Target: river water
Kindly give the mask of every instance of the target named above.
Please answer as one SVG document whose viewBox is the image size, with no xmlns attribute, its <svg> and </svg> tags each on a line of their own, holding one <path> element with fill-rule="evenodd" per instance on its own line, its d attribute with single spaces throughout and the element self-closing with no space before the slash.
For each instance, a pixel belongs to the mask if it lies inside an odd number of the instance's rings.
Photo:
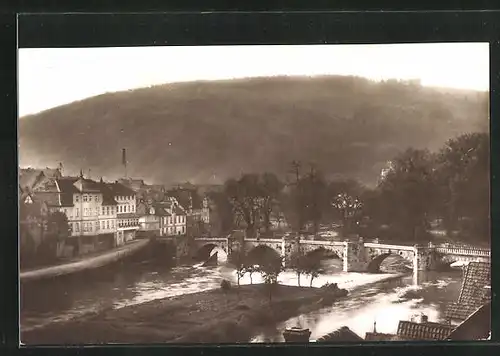
<svg viewBox="0 0 500 356">
<path fill-rule="evenodd" d="M 107 309 L 142 303 L 156 299 L 218 288 L 222 279 L 236 280 L 234 270 L 227 266 L 211 267 L 202 267 L 200 264 L 172 267 L 161 264 L 128 261 L 89 272 L 60 277 L 51 281 L 33 282 L 21 286 L 21 330 L 33 329 L 50 323 L 59 322 Z M 312 341 L 342 326 L 346 326 L 363 337 L 365 332 L 372 330 L 375 320 L 378 332 L 395 333 L 399 320 L 409 320 L 415 315 L 422 313 L 428 315 L 430 321 L 438 321 L 442 318 L 446 304 L 457 299 L 459 293 L 462 273 L 460 270 L 447 272 L 422 272 L 417 275 L 407 274 L 403 276 L 393 273 L 372 274 L 364 273 L 342 273 L 340 260 L 327 260 L 325 264 L 325 273 L 313 280 L 312 287 L 321 287 L 325 282 L 338 283 L 339 287 L 348 289 L 351 295 L 346 300 L 337 302 L 334 306 L 293 318 L 277 325 L 270 326 L 259 331 L 250 341 L 255 342 L 283 342 L 282 333 L 287 326 L 300 326 L 310 328 Z M 292 272 L 285 272 L 280 275 L 279 282 L 288 285 L 297 285 L 297 276 Z M 309 286 L 310 281 L 308 277 L 302 276 L 301 285 Z M 261 283 L 261 277 L 257 274 L 251 277 L 253 283 Z M 242 284 L 250 283 L 250 276 L 246 275 L 242 280 Z"/>
</svg>

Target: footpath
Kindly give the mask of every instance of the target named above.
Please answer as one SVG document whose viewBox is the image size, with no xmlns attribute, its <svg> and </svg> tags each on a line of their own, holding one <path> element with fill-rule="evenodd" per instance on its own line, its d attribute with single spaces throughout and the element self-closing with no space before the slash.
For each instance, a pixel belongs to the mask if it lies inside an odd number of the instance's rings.
<svg viewBox="0 0 500 356">
<path fill-rule="evenodd" d="M 140 250 L 148 244 L 149 240 L 146 239 L 142 240 L 134 240 L 121 247 L 92 256 L 83 256 L 75 260 L 62 264 L 25 271 L 20 273 L 20 281 L 23 282 L 37 280 L 59 276 L 96 268 L 115 262 Z"/>
</svg>

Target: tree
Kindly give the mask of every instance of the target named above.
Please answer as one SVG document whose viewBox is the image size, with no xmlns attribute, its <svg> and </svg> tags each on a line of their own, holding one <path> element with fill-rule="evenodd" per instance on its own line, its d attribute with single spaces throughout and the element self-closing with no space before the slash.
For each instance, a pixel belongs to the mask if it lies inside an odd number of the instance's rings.
<svg viewBox="0 0 500 356">
<path fill-rule="evenodd" d="M 326 193 L 326 183 L 320 172 L 319 173 L 312 164 L 311 166 L 310 172 L 299 181 L 299 185 L 303 194 L 303 207 L 305 214 L 306 220 L 312 223 L 313 229 L 313 233 L 316 235 L 319 229 L 319 225 L 327 206 Z"/>
<path fill-rule="evenodd" d="M 344 231 L 349 231 L 352 227 L 352 223 L 359 215 L 361 211 L 363 205 L 359 199 L 345 193 L 341 193 L 336 196 L 331 204 L 339 213 Z"/>
<path fill-rule="evenodd" d="M 426 233 L 429 214 L 432 210 L 435 203 L 436 191 L 436 186 L 434 178 L 433 156 L 426 150 L 418 150 L 410 148 L 396 157 L 393 161 L 393 167 L 379 186 L 381 193 L 379 197 L 381 200 L 380 208 L 385 210 L 384 213 L 391 224 L 407 232 L 406 239 L 412 239 L 415 243 Z"/>
<path fill-rule="evenodd" d="M 276 208 L 278 204 L 278 200 L 281 192 L 283 188 L 283 184 L 274 174 L 270 173 L 265 173 L 261 175 L 260 188 L 260 205 L 264 228 L 266 232 L 270 232 L 271 222 L 271 215 Z"/>
<path fill-rule="evenodd" d="M 283 262 L 281 258 L 277 258 L 273 259 L 265 259 L 259 266 L 259 270 L 264 280 L 264 282 L 267 287 L 269 295 L 269 302 L 272 302 L 272 295 L 274 288 L 278 282 L 278 278 L 279 274 L 283 271 Z"/>
<path fill-rule="evenodd" d="M 297 275 L 298 286 L 300 287 L 300 275 L 306 272 L 305 267 L 305 256 L 302 252 L 299 246 L 299 249 L 293 252 L 290 257 L 290 265 L 291 269 L 293 269 Z"/>
<path fill-rule="evenodd" d="M 241 278 L 243 278 L 246 272 L 245 255 L 243 251 L 234 251 L 231 255 L 232 262 L 236 271 L 238 289 L 240 286 L 240 282 Z"/>
<path fill-rule="evenodd" d="M 321 271 L 321 260 L 318 258 L 312 255 L 308 256 L 305 256 L 303 260 L 303 272 L 308 275 L 310 276 L 310 287 L 312 287 L 312 285 L 314 278 L 318 277 Z"/>
<path fill-rule="evenodd" d="M 245 265 L 245 270 L 249 275 L 250 280 L 251 284 L 253 284 L 253 280 L 252 277 L 253 273 L 260 271 L 257 265 L 249 264 L 246 267 Z"/>
<path fill-rule="evenodd" d="M 248 238 L 253 238 L 256 234 L 256 228 L 260 218 L 260 207 L 261 189 L 259 183 L 259 176 L 255 174 L 244 174 L 239 180 L 231 179 L 226 181 L 224 190 L 231 204 L 234 218 L 237 220 L 242 219 L 245 224 L 246 234 Z"/>
<path fill-rule="evenodd" d="M 462 135 L 448 141 L 436 157 L 436 179 L 439 186 L 440 198 L 440 203 L 437 208 L 438 212 L 444 219 L 448 233 L 458 228 L 458 224 L 461 219 L 466 218 L 473 220 L 474 224 L 473 228 L 476 234 L 489 239 L 489 135 L 484 133 L 471 133 Z"/>
</svg>

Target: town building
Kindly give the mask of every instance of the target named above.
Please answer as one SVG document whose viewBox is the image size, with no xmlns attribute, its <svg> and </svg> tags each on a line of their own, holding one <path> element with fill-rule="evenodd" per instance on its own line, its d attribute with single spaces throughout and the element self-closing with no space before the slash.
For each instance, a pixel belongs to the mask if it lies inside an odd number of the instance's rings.
<svg viewBox="0 0 500 356">
<path fill-rule="evenodd" d="M 139 218 L 139 227 L 138 234 L 145 237 L 152 237 L 160 235 L 160 216 L 155 214 L 155 210 L 151 202 L 146 201 L 142 199 L 137 203 L 136 211 Z"/>
<path fill-rule="evenodd" d="M 187 231 L 187 214 L 185 210 L 174 197 L 165 197 L 164 201 L 156 202 L 154 203 L 152 213 L 159 217 L 160 225 L 160 236 L 166 236 L 185 235 Z"/>
<path fill-rule="evenodd" d="M 135 233 L 139 228 L 139 220 L 136 212 L 136 201 L 135 192 L 119 183 L 107 183 L 102 180 L 98 182 L 84 177 L 82 171 L 78 177 L 67 177 L 60 174 L 55 174 L 49 177 L 46 173 L 36 174 L 30 171 L 30 176 L 27 187 L 31 192 L 26 198 L 33 199 L 44 203 L 50 213 L 58 211 L 66 215 L 70 231 L 66 246 L 72 252 L 64 252 L 64 254 L 83 254 L 97 250 L 110 248 L 114 246 L 119 246 L 135 238 Z M 26 175 L 23 183 L 27 183 Z"/>
<path fill-rule="evenodd" d="M 208 197 L 201 197 L 198 193 L 196 188 L 190 187 L 187 188 L 183 187 L 172 189 L 167 192 L 167 196 L 175 198 L 181 206 L 185 209 L 187 216 L 187 228 L 189 233 L 195 235 L 199 235 L 205 232 L 206 229 L 210 223 L 210 211 Z"/>
</svg>

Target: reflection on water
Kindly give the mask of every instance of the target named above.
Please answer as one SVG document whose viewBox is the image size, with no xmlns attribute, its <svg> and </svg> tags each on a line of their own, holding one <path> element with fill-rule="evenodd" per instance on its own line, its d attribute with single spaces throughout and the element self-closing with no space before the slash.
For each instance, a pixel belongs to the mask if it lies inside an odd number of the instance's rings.
<svg viewBox="0 0 500 356">
<path fill-rule="evenodd" d="M 236 282 L 235 271 L 230 266 L 204 267 L 199 264 L 172 268 L 161 264 L 138 262 L 128 262 L 70 276 L 62 276 L 50 281 L 33 282 L 21 287 L 21 325 L 24 331 L 50 323 L 62 321 L 110 308 L 119 308 L 127 305 L 138 304 L 156 299 L 203 291 L 219 287 L 221 280 L 226 279 Z M 406 319 L 415 311 L 426 311 L 431 321 L 440 315 L 439 306 L 443 301 L 455 299 L 458 292 L 460 275 L 455 277 L 435 274 L 420 276 L 419 286 L 412 285 L 412 277 L 381 282 L 397 274 L 380 274 L 342 273 L 341 260 L 329 260 L 324 262 L 325 273 L 313 280 L 312 287 L 320 287 L 326 283 L 338 283 L 339 287 L 350 290 L 352 296 L 331 308 L 292 319 L 269 330 L 264 330 L 254 341 L 270 340 L 282 342 L 281 331 L 287 326 L 301 324 L 311 329 L 313 339 L 335 329 L 337 325 L 345 325 L 362 333 L 373 325 L 373 321 L 377 319 L 377 328 L 381 331 L 391 332 L 397 325 L 389 315 L 396 314 L 396 319 Z M 295 273 L 288 271 L 279 275 L 280 284 L 297 285 L 297 277 Z M 262 277 L 256 273 L 251 277 L 247 274 L 240 282 L 241 284 L 262 283 Z M 301 276 L 301 285 L 309 287 L 310 279 L 305 276 Z M 415 296 L 406 295 L 411 289 L 417 291 Z"/>
</svg>

